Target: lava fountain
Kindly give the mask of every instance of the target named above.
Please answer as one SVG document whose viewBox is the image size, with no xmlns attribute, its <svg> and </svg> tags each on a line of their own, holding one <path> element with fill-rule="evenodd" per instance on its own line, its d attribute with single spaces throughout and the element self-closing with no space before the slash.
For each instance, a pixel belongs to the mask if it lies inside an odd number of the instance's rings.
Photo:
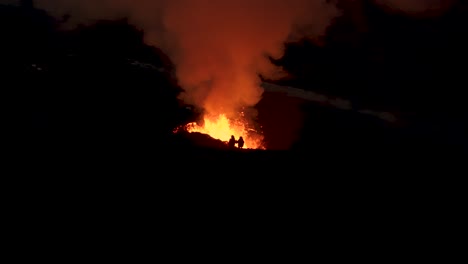
<svg viewBox="0 0 468 264">
<path fill-rule="evenodd" d="M 191 133 L 196 132 L 206 134 L 216 139 L 223 141 L 227 143 L 232 135 L 238 140 L 241 135 L 245 142 L 244 147 L 242 148 L 251 149 L 265 149 L 263 141 L 263 135 L 258 131 L 250 127 L 246 119 L 242 117 L 236 120 L 227 118 L 226 114 L 221 114 L 217 116 L 211 115 L 205 115 L 201 123 L 193 122 L 183 126 L 183 129 Z"/>
</svg>

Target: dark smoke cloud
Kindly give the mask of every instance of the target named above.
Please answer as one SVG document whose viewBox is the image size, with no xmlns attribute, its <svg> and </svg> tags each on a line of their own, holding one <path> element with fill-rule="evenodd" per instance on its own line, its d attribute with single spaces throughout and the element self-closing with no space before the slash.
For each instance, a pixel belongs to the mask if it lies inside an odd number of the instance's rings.
<svg viewBox="0 0 468 264">
<path fill-rule="evenodd" d="M 167 52 L 176 65 L 178 79 L 185 91 L 183 99 L 205 109 L 208 113 L 216 115 L 221 113 L 232 114 L 244 107 L 253 106 L 260 100 L 263 90 L 260 86 L 259 73 L 267 76 L 278 72 L 266 58 L 266 54 L 276 58 L 283 55 L 283 44 L 286 40 L 303 36 L 316 39 L 323 35 L 333 19 L 338 14 L 334 5 L 325 0 L 160 0 L 64 0 L 60 1 L 48 0 L 37 0 L 37 6 L 47 10 L 59 17 L 70 13 L 72 23 L 88 23 L 98 19 L 108 19 L 128 17 L 131 22 L 145 31 L 148 43 L 158 46 Z"/>
<path fill-rule="evenodd" d="M 423 17 L 432 16 L 436 16 L 444 13 L 458 1 L 456 0 L 375 0 L 375 2 L 389 11 L 397 12 L 406 14 L 411 15 Z"/>
</svg>

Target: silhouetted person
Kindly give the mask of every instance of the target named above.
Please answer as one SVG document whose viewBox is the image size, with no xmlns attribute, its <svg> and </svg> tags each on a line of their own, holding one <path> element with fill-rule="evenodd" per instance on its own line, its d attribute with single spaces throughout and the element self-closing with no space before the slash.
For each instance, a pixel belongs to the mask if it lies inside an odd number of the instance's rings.
<svg viewBox="0 0 468 264">
<path fill-rule="evenodd" d="M 233 135 L 232 135 L 228 143 L 229 148 L 234 148 L 236 143 L 236 141 Z"/>
<path fill-rule="evenodd" d="M 238 146 L 238 148 L 243 148 L 244 144 L 244 141 L 242 136 L 240 136 L 238 142 L 237 140 Z"/>
</svg>

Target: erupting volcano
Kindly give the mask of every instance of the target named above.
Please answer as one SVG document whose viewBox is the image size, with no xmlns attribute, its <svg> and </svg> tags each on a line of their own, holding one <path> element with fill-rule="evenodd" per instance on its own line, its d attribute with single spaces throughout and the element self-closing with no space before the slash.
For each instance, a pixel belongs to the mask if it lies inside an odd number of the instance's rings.
<svg viewBox="0 0 468 264">
<path fill-rule="evenodd" d="M 227 142 L 232 135 L 237 139 L 242 136 L 246 140 L 243 148 L 250 149 L 265 149 L 263 142 L 263 135 L 259 132 L 252 128 L 250 128 L 248 122 L 242 117 L 237 120 L 231 120 L 227 118 L 224 114 L 217 116 L 205 116 L 202 123 L 193 122 L 188 124 L 183 128 L 189 132 L 197 132 L 201 133 L 206 134 L 216 139 Z"/>
<path fill-rule="evenodd" d="M 307 25 L 311 22 L 309 10 L 323 10 L 327 4 L 321 0 L 312 1 L 306 0 L 239 0 L 235 1 L 185 0 L 171 1 L 165 7 L 163 18 L 166 40 L 170 40 L 166 49 L 175 65 L 175 71 L 178 82 L 184 91 L 179 97 L 186 103 L 203 110 L 204 114 L 200 122 L 184 125 L 184 131 L 204 133 L 222 141 L 228 141 L 232 135 L 237 141 L 241 135 L 244 140 L 244 148 L 257 149 L 264 149 L 263 136 L 255 124 L 255 111 L 246 112 L 255 107 L 262 97 L 261 77 L 276 78 L 283 76 L 282 69 L 273 64 L 271 59 L 280 59 L 284 51 L 284 42 L 290 38 L 294 29 L 300 25 Z M 320 33 L 324 27 L 322 23 L 317 23 Z"/>
<path fill-rule="evenodd" d="M 73 0 L 63 1 L 41 0 L 40 5 L 51 9 L 61 17 L 71 10 L 75 11 L 75 16 L 91 19 L 125 15 L 135 24 L 144 31 L 147 43 L 162 49 L 170 58 L 175 67 L 175 73 L 179 86 L 185 91 L 178 96 L 186 103 L 197 107 L 205 113 L 201 121 L 184 126 L 185 131 L 205 133 L 218 140 L 228 141 L 232 135 L 237 140 L 242 136 L 245 144 L 244 148 L 263 149 L 263 137 L 254 124 L 255 111 L 249 112 L 262 98 L 263 89 L 260 85 L 262 78 L 274 79 L 284 75 L 283 70 L 272 63 L 272 59 L 279 59 L 284 55 L 284 42 L 302 38 L 319 39 L 324 34 L 329 24 L 338 13 L 334 4 L 326 0 L 167 0 L 142 1 L 129 0 L 109 1 L 99 1 Z"/>
</svg>

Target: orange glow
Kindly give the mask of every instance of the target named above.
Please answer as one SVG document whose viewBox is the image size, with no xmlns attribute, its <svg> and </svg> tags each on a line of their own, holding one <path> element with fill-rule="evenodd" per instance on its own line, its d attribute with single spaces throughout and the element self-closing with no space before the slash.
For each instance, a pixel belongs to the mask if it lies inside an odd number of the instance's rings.
<svg viewBox="0 0 468 264">
<path fill-rule="evenodd" d="M 238 140 L 241 135 L 245 143 L 243 149 L 265 149 L 263 145 L 263 136 L 254 130 L 248 128 L 245 121 L 235 121 L 228 119 L 225 114 L 221 114 L 221 115 L 213 117 L 204 116 L 204 124 L 200 125 L 195 122 L 190 123 L 185 126 L 185 129 L 189 132 L 197 132 L 209 135 L 214 138 L 223 141 L 228 142 L 232 134 Z"/>
</svg>

